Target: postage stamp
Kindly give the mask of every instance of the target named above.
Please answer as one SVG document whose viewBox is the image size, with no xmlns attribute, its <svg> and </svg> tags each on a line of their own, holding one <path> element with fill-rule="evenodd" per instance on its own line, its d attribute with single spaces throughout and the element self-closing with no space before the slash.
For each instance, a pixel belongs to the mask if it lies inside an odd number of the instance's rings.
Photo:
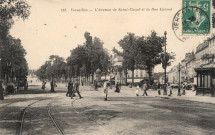
<svg viewBox="0 0 215 135">
<path fill-rule="evenodd" d="M 211 30 L 211 0 L 183 0 L 182 13 L 182 34 L 210 34 Z"/>
</svg>

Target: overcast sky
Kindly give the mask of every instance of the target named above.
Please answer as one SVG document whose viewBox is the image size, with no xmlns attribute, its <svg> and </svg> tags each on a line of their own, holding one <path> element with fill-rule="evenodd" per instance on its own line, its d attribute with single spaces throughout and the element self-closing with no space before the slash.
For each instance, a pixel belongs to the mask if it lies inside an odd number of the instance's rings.
<svg viewBox="0 0 215 135">
<path fill-rule="evenodd" d="M 22 44 L 28 53 L 26 57 L 30 69 L 38 69 L 47 60 L 50 55 L 55 54 L 67 58 L 70 54 L 70 50 L 76 47 L 77 45 L 85 42 L 84 35 L 86 31 L 90 32 L 93 37 L 99 37 L 104 43 L 104 47 L 111 51 L 113 47 L 119 48 L 118 41 L 129 32 L 135 33 L 135 35 L 142 36 L 142 35 L 146 36 L 150 34 L 151 30 L 155 30 L 160 36 L 163 36 L 164 31 L 167 31 L 167 51 L 172 51 L 176 53 L 176 61 L 171 65 L 173 66 L 179 63 L 180 60 L 184 58 L 185 53 L 194 50 L 197 45 L 202 42 L 205 37 L 192 38 L 184 42 L 177 39 L 172 30 L 172 20 L 177 11 L 182 8 L 182 0 L 115 0 L 51 0 L 27 0 L 27 3 L 32 6 L 31 9 L 31 13 L 28 19 L 24 21 L 20 20 L 15 21 L 15 24 L 11 30 L 11 35 L 22 40 Z M 120 8 L 150 8 L 148 9 L 157 8 L 164 8 L 173 9 L 170 11 L 100 11 L 95 12 L 95 8 L 107 9 Z M 84 8 L 93 11 L 84 12 L 86 11 L 78 12 L 71 11 L 71 8 L 76 9 Z M 159 65 L 155 70 L 156 72 L 164 70 Z M 61 12 L 61 9 L 67 9 L 67 12 Z"/>
</svg>

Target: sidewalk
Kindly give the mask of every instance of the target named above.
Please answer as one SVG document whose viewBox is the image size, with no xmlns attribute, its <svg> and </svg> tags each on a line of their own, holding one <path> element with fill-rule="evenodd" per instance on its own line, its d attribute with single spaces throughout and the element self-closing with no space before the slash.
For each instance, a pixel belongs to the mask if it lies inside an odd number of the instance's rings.
<svg viewBox="0 0 215 135">
<path fill-rule="evenodd" d="M 147 91 L 148 95 L 148 97 L 152 97 L 167 98 L 177 99 L 184 100 L 194 101 L 206 103 L 210 103 L 215 104 L 215 97 L 205 96 L 200 95 L 196 95 L 195 96 L 196 92 L 191 90 L 186 90 L 186 95 L 176 96 L 178 95 L 178 91 L 179 90 L 175 89 L 171 92 L 174 93 L 170 96 L 168 96 L 169 94 L 169 90 L 167 94 L 168 95 L 163 95 L 163 90 L 161 90 L 161 95 L 158 95 L 158 92 L 156 90 L 152 90 L 152 89 Z M 136 95 L 135 93 L 136 89 L 135 87 L 131 88 L 130 88 L 127 86 L 122 86 L 120 93 L 122 94 L 113 94 L 117 96 L 118 96 L 135 97 Z M 141 97 L 143 92 L 140 89 L 140 97 Z M 111 90 L 110 88 L 110 91 L 114 91 L 115 89 L 116 88 L 112 88 Z M 181 92 L 182 94 L 182 89 Z"/>
<path fill-rule="evenodd" d="M 156 97 L 162 97 L 169 98 L 178 99 L 185 100 L 194 101 L 206 103 L 211 103 L 215 104 L 215 97 L 205 96 L 200 95 L 196 95 L 196 91 L 188 90 L 186 90 L 186 95 L 182 95 L 181 93 L 181 96 L 178 96 L 178 92 L 179 91 L 175 90 L 174 89 L 173 94 L 172 96 L 164 95 L 163 96 L 163 91 L 161 91 L 161 95 L 158 95 L 158 93 Z M 181 92 L 182 94 L 182 89 Z M 169 95 L 169 92 L 168 93 Z"/>
</svg>

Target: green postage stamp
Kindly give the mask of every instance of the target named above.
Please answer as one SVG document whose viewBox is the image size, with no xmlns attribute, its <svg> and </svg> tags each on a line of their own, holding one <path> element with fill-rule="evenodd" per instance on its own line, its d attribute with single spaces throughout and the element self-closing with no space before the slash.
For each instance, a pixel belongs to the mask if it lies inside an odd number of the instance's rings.
<svg viewBox="0 0 215 135">
<path fill-rule="evenodd" d="M 211 0 L 183 0 L 182 17 L 182 34 L 210 34 L 211 30 Z"/>
</svg>

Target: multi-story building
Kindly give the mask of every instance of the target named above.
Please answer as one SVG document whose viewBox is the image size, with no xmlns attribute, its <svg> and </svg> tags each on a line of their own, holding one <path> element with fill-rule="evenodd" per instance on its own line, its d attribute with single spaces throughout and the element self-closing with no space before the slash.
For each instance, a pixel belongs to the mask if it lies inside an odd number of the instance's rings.
<svg viewBox="0 0 215 135">
<path fill-rule="evenodd" d="M 207 64 L 208 63 L 208 59 L 207 58 L 209 55 L 209 49 L 210 51 L 209 46 L 209 39 L 205 41 L 201 44 L 196 47 L 196 51 L 195 55 L 196 61 L 196 67 L 199 67 L 203 64 Z"/>
<path fill-rule="evenodd" d="M 179 65 L 175 65 L 177 66 L 172 67 L 168 74 L 168 82 L 172 84 L 178 83 L 179 81 L 179 73 L 178 75 L 179 71 L 178 73 L 179 69 Z"/>
<path fill-rule="evenodd" d="M 185 57 L 180 63 L 180 67 L 179 64 L 171 68 L 170 72 L 169 70 L 168 82 L 171 83 L 179 83 L 179 69 L 180 71 L 180 81 L 182 82 L 186 81 L 188 82 L 192 82 L 194 81 L 195 71 L 194 69 L 196 65 L 195 62 L 196 62 L 195 60 L 195 56 L 194 52 L 190 52 L 192 53 L 187 53 L 186 52 Z"/>
<path fill-rule="evenodd" d="M 197 85 L 197 89 L 196 94 L 210 94 L 215 97 L 215 60 L 214 62 L 215 54 L 215 35 L 214 35 L 210 38 L 209 38 L 202 43 L 197 46 L 196 48 L 196 52 L 188 53 L 186 53 L 185 57 L 186 58 L 181 61 L 180 70 L 181 82 L 185 81 L 188 82 L 193 82 Z M 177 67 L 179 67 L 179 65 L 177 65 L 172 68 L 169 72 L 169 78 L 168 78 L 170 83 L 174 83 L 177 79 L 179 75 L 177 74 L 179 73 Z"/>
</svg>

